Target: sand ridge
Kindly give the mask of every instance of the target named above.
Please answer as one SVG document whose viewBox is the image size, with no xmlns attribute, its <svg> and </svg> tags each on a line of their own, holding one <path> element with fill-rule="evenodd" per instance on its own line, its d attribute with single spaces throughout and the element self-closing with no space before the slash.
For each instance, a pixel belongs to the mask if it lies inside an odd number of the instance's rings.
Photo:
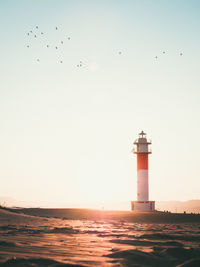
<svg viewBox="0 0 200 267">
<path fill-rule="evenodd" d="M 70 210 L 67 214 L 67 210 L 61 210 L 29 209 L 24 215 L 21 210 L 14 211 L 10 210 L 0 210 L 0 266 L 14 266 L 27 267 L 31 266 L 38 267 L 48 266 L 52 267 L 67 266 L 110 266 L 167 267 L 183 267 L 200 266 L 200 224 L 192 221 L 179 223 L 148 223 L 150 214 L 136 214 L 137 220 L 142 219 L 142 222 L 134 222 L 129 218 L 135 214 L 121 212 L 121 217 L 119 212 L 105 212 L 89 210 Z M 145 218 L 147 222 L 143 222 Z"/>
</svg>

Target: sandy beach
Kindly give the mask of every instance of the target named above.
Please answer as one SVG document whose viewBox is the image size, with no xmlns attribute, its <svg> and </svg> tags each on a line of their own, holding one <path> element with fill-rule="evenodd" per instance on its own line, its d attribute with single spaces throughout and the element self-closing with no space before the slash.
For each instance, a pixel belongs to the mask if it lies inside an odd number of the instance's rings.
<svg viewBox="0 0 200 267">
<path fill-rule="evenodd" d="M 149 213 L 137 214 L 132 212 L 104 211 L 80 209 L 23 209 L 15 211 L 0 209 L 0 266 L 38 266 L 90 266 L 139 266 L 144 267 L 150 266 L 154 267 L 159 266 L 193 266 L 200 266 L 200 215 L 190 214 Z"/>
</svg>

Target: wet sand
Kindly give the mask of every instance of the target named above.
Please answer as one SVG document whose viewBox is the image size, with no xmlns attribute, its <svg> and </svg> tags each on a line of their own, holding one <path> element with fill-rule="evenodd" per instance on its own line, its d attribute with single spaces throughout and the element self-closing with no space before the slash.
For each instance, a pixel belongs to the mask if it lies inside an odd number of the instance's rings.
<svg viewBox="0 0 200 267">
<path fill-rule="evenodd" d="M 200 215 L 159 213 L 142 213 L 110 211 L 101 211 L 78 209 L 22 209 L 15 212 L 0 209 L 0 266 L 33 266 L 37 267 L 50 266 L 54 267 L 63 266 L 134 266 L 142 267 L 149 266 L 155 267 L 192 266 L 200 266 Z"/>
</svg>

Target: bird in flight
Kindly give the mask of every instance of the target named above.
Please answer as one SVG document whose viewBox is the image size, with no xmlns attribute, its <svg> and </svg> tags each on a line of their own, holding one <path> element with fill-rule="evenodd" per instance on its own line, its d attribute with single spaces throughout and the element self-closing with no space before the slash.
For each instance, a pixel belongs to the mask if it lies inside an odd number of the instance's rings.
<svg viewBox="0 0 200 267">
<path fill-rule="evenodd" d="M 56 49 L 58 49 L 57 45 L 55 48 Z"/>
<path fill-rule="evenodd" d="M 55 27 L 56 30 L 58 30 L 58 27 Z"/>
<path fill-rule="evenodd" d="M 165 54 L 165 51 L 163 51 L 163 54 Z"/>
<path fill-rule="evenodd" d="M 68 40 L 70 40 L 70 37 L 68 37 Z"/>
<path fill-rule="evenodd" d="M 155 56 L 155 59 L 159 58 L 157 57 L 159 56 Z"/>
<path fill-rule="evenodd" d="M 182 54 L 184 53 L 180 53 L 180 56 L 184 55 Z"/>
<path fill-rule="evenodd" d="M 29 45 L 27 45 L 27 48 L 29 48 Z"/>
<path fill-rule="evenodd" d="M 34 35 L 35 38 L 38 36 Z"/>
<path fill-rule="evenodd" d="M 38 26 L 36 26 L 36 29 L 38 29 Z"/>
<path fill-rule="evenodd" d="M 40 33 L 43 35 L 43 32 Z"/>
</svg>

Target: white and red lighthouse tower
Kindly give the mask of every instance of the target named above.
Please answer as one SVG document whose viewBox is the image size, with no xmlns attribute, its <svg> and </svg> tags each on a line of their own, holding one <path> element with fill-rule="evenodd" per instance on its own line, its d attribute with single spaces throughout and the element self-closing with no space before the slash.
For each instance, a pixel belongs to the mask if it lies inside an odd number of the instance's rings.
<svg viewBox="0 0 200 267">
<path fill-rule="evenodd" d="M 151 141 L 147 141 L 146 134 L 142 131 L 143 132 L 139 133 L 139 138 L 135 140 L 134 145 L 137 146 L 133 149 L 133 153 L 138 155 L 137 156 L 137 201 L 132 201 L 131 204 L 132 210 L 137 211 L 154 211 L 155 209 L 155 201 L 149 201 L 149 192 L 148 171 L 148 155 L 151 154 L 151 150 L 149 149 L 149 145 L 151 145 Z"/>
</svg>

